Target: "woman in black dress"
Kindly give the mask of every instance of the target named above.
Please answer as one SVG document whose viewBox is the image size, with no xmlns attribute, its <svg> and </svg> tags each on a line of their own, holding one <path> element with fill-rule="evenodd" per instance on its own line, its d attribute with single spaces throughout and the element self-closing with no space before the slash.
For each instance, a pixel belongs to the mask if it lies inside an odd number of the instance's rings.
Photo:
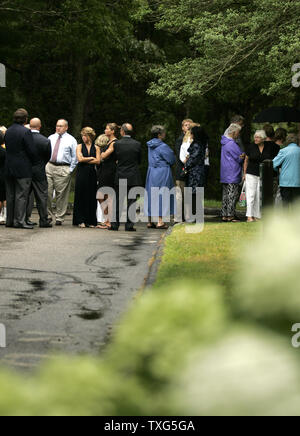
<svg viewBox="0 0 300 436">
<path fill-rule="evenodd" d="M 6 220 L 6 194 L 5 175 L 5 170 L 6 152 L 4 142 L 4 134 L 1 130 L 0 133 L 0 215 L 0 224 L 5 224 Z"/>
<path fill-rule="evenodd" d="M 114 123 L 110 123 L 106 126 L 105 135 L 108 139 L 108 144 L 101 149 L 101 162 L 100 167 L 98 171 L 98 190 L 97 197 L 102 207 L 104 215 L 106 219 L 105 223 L 97 226 L 97 228 L 103 229 L 107 229 L 111 227 L 112 212 L 113 204 L 113 196 L 109 195 L 105 192 L 104 193 L 104 188 L 108 188 L 115 189 L 116 163 L 115 155 L 114 150 L 114 144 L 116 143 L 119 132 L 119 127 Z"/>
<path fill-rule="evenodd" d="M 94 141 L 96 137 L 95 131 L 88 127 L 81 130 L 82 144 L 78 145 L 77 152 L 78 165 L 76 179 L 74 208 L 73 225 L 78 226 L 81 228 L 92 227 L 90 228 L 96 227 L 97 223 L 96 213 L 97 207 L 96 195 L 97 189 L 97 180 L 96 165 L 100 164 L 101 157 L 100 154 L 100 150 L 95 147 Z"/>
</svg>

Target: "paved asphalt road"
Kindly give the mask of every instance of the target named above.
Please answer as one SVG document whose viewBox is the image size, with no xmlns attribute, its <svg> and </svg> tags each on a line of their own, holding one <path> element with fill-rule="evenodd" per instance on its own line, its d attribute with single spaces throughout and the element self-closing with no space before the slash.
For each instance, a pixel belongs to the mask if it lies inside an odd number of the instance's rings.
<svg viewBox="0 0 300 436">
<path fill-rule="evenodd" d="M 163 235 L 162 231 L 147 230 L 144 225 L 137 225 L 138 233 L 125 233 L 123 228 L 118 232 L 110 232 L 93 229 L 82 229 L 72 228 L 70 218 L 65 226 L 48 229 L 29 231 L 0 228 L 1 251 L 0 274 L 0 322 L 7 327 L 7 348 L 0 350 L 0 364 L 23 370 L 34 369 L 50 352 L 75 354 L 84 353 L 97 354 L 107 342 L 111 329 L 118 321 L 144 283 L 149 271 L 149 262 L 157 250 Z"/>
</svg>

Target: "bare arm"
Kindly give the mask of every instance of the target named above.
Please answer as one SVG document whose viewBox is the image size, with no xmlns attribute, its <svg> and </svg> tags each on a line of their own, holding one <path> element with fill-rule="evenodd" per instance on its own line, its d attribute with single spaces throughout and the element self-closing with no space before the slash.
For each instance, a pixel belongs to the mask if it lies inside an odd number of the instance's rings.
<svg viewBox="0 0 300 436">
<path fill-rule="evenodd" d="M 79 163 L 90 163 L 92 159 L 93 161 L 94 159 L 93 157 L 89 157 L 87 158 L 83 157 L 82 150 L 82 144 L 79 144 L 77 148 L 76 155 L 77 153 L 77 159 Z"/>
<path fill-rule="evenodd" d="M 100 165 L 101 159 L 101 151 L 99 147 L 96 147 L 96 158 L 89 158 L 92 159 L 88 163 L 92 165 Z"/>
<path fill-rule="evenodd" d="M 107 159 L 114 151 L 114 143 L 112 143 L 109 147 L 107 151 L 103 153 L 101 153 L 101 160 Z"/>
</svg>

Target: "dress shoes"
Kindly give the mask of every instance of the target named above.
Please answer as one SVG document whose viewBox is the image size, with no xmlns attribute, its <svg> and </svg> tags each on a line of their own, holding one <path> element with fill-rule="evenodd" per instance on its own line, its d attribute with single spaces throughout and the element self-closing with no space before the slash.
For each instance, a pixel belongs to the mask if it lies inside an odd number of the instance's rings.
<svg viewBox="0 0 300 436">
<path fill-rule="evenodd" d="M 29 220 L 25 223 L 29 226 L 32 226 L 33 227 L 37 226 L 37 223 L 32 222 Z"/>
<path fill-rule="evenodd" d="M 40 223 L 40 228 L 53 228 L 53 225 L 52 224 L 48 222 L 49 223 L 41 224 Z"/>
<path fill-rule="evenodd" d="M 110 231 L 117 231 L 120 229 L 113 227 L 108 227 L 107 230 Z"/>
<path fill-rule="evenodd" d="M 16 229 L 20 229 L 29 230 L 33 230 L 34 228 L 34 226 L 31 226 L 27 224 L 23 224 L 25 225 L 18 225 L 13 227 Z"/>
<path fill-rule="evenodd" d="M 56 221 L 56 226 L 62 226 L 62 222 L 60 221 Z"/>
<path fill-rule="evenodd" d="M 134 232 L 138 231 L 134 228 L 129 228 L 124 230 L 127 232 Z"/>
</svg>

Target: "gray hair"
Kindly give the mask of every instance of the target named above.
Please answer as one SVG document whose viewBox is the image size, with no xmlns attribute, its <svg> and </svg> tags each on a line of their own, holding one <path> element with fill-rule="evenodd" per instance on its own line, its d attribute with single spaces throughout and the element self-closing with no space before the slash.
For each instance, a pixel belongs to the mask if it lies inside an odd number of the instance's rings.
<svg viewBox="0 0 300 436">
<path fill-rule="evenodd" d="M 66 127 L 69 127 L 69 122 L 65 119 L 60 119 L 56 122 L 58 123 L 59 121 L 63 121 L 65 123 Z"/>
<path fill-rule="evenodd" d="M 290 133 L 289 135 L 288 133 L 287 139 L 287 141 L 286 139 L 288 145 L 293 143 L 299 145 L 299 137 L 298 135 L 294 133 Z"/>
<path fill-rule="evenodd" d="M 161 135 L 165 133 L 166 131 L 165 127 L 161 125 L 156 125 L 152 127 L 151 132 L 153 138 L 157 138 Z"/>
<path fill-rule="evenodd" d="M 256 136 L 261 138 L 261 139 L 265 141 L 267 139 L 267 135 L 265 131 L 263 130 L 257 130 L 254 136 L 255 138 Z"/>
<path fill-rule="evenodd" d="M 133 127 L 132 125 L 128 123 L 124 123 L 121 128 L 124 131 L 125 135 L 131 136 L 133 133 Z"/>
<path fill-rule="evenodd" d="M 233 124 L 245 123 L 245 117 L 244 117 L 241 115 L 236 115 L 232 117 L 231 122 Z"/>
<path fill-rule="evenodd" d="M 233 124 L 230 125 L 226 132 L 226 136 L 227 135 L 231 137 L 234 133 L 238 131 L 239 133 L 242 129 L 242 127 L 238 124 L 233 123 Z"/>
</svg>

